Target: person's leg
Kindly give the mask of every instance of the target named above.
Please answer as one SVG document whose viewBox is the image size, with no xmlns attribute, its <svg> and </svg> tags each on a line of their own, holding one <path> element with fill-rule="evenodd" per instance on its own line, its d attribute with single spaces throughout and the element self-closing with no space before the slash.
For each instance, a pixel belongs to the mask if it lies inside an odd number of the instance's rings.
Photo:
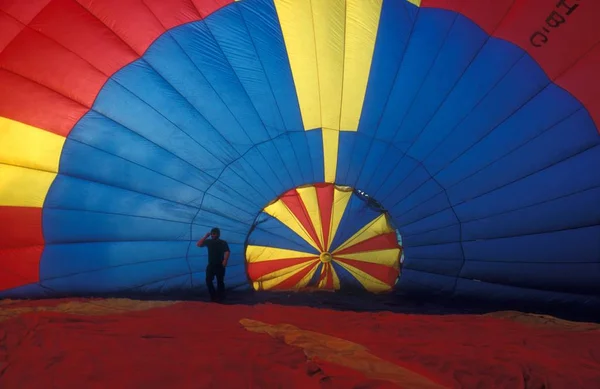
<svg viewBox="0 0 600 389">
<path fill-rule="evenodd" d="M 217 280 L 218 296 L 219 299 L 223 299 L 225 296 L 225 290 L 224 279 L 226 267 L 221 266 L 218 271 L 216 275 Z"/>
<path fill-rule="evenodd" d="M 215 289 L 213 283 L 213 278 L 215 277 L 215 273 L 213 267 L 209 264 L 206 269 L 206 283 L 208 291 L 210 295 L 211 300 L 215 300 Z"/>
</svg>

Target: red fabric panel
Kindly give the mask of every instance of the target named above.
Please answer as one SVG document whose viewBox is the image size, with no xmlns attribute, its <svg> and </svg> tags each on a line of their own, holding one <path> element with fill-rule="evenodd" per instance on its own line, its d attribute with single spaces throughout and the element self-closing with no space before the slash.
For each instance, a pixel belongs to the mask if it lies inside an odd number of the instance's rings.
<svg viewBox="0 0 600 389">
<path fill-rule="evenodd" d="M 164 28 L 168 29 L 190 22 L 198 20 L 202 18 L 198 11 L 191 0 L 171 0 L 167 2 L 163 0 L 144 0 L 145 3 L 151 11 L 161 23 Z"/>
<path fill-rule="evenodd" d="M 10 72 L 0 69 L 0 89 L 11 93 L 0 93 L 0 116 L 19 121 L 66 137 L 77 121 L 87 112 L 87 108 L 39 84 Z"/>
<path fill-rule="evenodd" d="M 33 29 L 57 42 L 86 61 L 107 76 L 111 75 L 127 64 L 137 59 L 138 55 L 121 38 L 116 35 L 103 23 L 74 0 L 54 0 L 28 25 Z M 85 74 L 77 72 L 73 76 L 80 79 L 85 77 Z"/>
<path fill-rule="evenodd" d="M 294 190 L 282 196 L 281 199 L 290 210 L 296 217 L 302 225 L 319 248 L 322 251 L 318 237 L 310 219 L 308 212 L 305 207 L 301 199 L 299 194 Z"/>
<path fill-rule="evenodd" d="M 42 212 L 41 208 L 13 207 L 0 207 L 0 262 L 0 290 L 8 289 L 39 281 L 39 263 L 43 250 L 44 241 L 41 228 Z"/>
<path fill-rule="evenodd" d="M 304 269 L 296 273 L 281 283 L 275 286 L 274 289 L 290 289 L 296 286 L 296 284 L 302 280 L 309 272 L 317 266 L 319 262 L 316 262 L 314 265 L 308 266 Z"/>
<path fill-rule="evenodd" d="M 13 40 L 24 27 L 24 25 L 6 13 L 0 12 L 0 52 Z"/>
<path fill-rule="evenodd" d="M 398 276 L 399 272 L 395 268 L 380 264 L 367 262 L 358 261 L 346 259 L 335 257 L 336 261 L 349 265 L 361 270 L 375 278 L 389 285 L 393 285 Z"/>
<path fill-rule="evenodd" d="M 323 237 L 326 246 L 328 241 L 331 225 L 332 210 L 334 198 L 334 186 L 329 184 L 323 184 L 319 185 L 315 185 L 316 189 L 320 213 L 323 232 Z M 325 247 L 326 252 L 330 247 Z"/>
<path fill-rule="evenodd" d="M 398 247 L 398 243 L 396 233 L 390 231 L 390 233 L 379 235 L 361 242 L 352 246 L 347 247 L 339 252 L 335 252 L 336 255 L 348 254 L 376 250 L 386 249 Z"/>
<path fill-rule="evenodd" d="M 0 67 L 34 81 L 64 96 L 72 99 L 90 108 L 98 91 L 106 81 L 106 76 L 75 54 L 66 49 L 50 39 L 31 29 L 25 28 L 0 54 Z"/>
<path fill-rule="evenodd" d="M 51 0 L 2 0 L 0 3 L 0 10 L 10 15 L 24 24 L 28 24 Z"/>
<path fill-rule="evenodd" d="M 265 275 L 288 267 L 293 266 L 313 260 L 318 259 L 317 255 L 312 257 L 296 258 L 291 258 L 265 261 L 248 263 L 247 267 L 247 271 L 250 279 L 254 281 L 261 277 Z"/>
<path fill-rule="evenodd" d="M 236 0 L 192 0 L 196 8 L 204 18 L 219 9 L 229 4 L 234 2 Z"/>
<path fill-rule="evenodd" d="M 593 96 L 600 88 L 600 77 L 597 77 L 597 55 L 595 46 L 600 40 L 600 30 L 597 26 L 597 20 L 600 13 L 600 1 L 590 1 L 582 2 L 575 0 L 558 1 L 554 0 L 498 0 L 492 1 L 470 0 L 424 0 L 421 6 L 443 8 L 459 12 L 468 17 L 488 32 L 499 38 L 512 42 L 527 51 L 540 65 L 551 79 L 571 93 L 586 105 L 600 130 L 600 109 L 597 96 Z"/>
<path fill-rule="evenodd" d="M 140 56 L 144 53 L 149 46 L 160 34 L 164 33 L 165 29 L 151 11 L 144 3 L 143 0 L 105 0 L 101 1 L 89 0 L 76 0 L 103 23 L 109 27 Z M 135 18 L 131 17 L 135 14 Z"/>
</svg>

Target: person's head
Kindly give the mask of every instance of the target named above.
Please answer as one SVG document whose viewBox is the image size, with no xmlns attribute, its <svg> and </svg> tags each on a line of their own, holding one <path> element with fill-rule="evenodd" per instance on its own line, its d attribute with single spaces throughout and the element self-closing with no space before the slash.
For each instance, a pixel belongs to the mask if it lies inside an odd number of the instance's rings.
<svg viewBox="0 0 600 389">
<path fill-rule="evenodd" d="M 220 236 L 220 229 L 216 227 L 211 230 L 211 238 L 214 239 L 218 239 Z"/>
</svg>

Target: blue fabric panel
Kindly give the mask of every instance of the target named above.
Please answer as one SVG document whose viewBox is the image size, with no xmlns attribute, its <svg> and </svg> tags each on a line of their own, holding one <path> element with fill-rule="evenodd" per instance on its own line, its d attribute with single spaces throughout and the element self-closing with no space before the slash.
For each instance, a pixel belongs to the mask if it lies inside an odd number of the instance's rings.
<svg viewBox="0 0 600 389">
<path fill-rule="evenodd" d="M 164 220 L 142 217 L 101 213 L 97 213 L 90 211 L 78 211 L 51 209 L 43 209 L 43 225 L 46 244 L 61 243 L 119 241 L 135 241 L 139 240 L 146 241 L 188 240 L 190 232 L 189 224 Z"/>
<path fill-rule="evenodd" d="M 414 159 L 404 156 L 394 167 L 390 174 L 388 175 L 384 184 L 378 188 L 374 188 L 375 190 L 372 196 L 382 203 L 388 209 L 397 203 L 393 199 L 398 197 L 393 195 L 397 187 L 409 176 L 417 169 L 422 169 Z"/>
<path fill-rule="evenodd" d="M 389 147 L 386 150 L 381 162 L 366 185 L 365 186 L 364 190 L 375 197 L 379 201 L 388 206 L 389 204 L 382 199 L 381 193 L 390 193 L 397 183 L 391 178 L 394 171 L 404 157 L 402 153 L 396 148 L 392 144 L 388 144 Z"/>
<path fill-rule="evenodd" d="M 369 141 L 369 138 L 359 133 L 353 132 L 341 131 L 339 134 L 338 155 L 336 175 L 336 183 L 343 185 L 347 185 L 352 186 L 349 179 L 350 167 L 355 157 L 353 154 L 354 146 L 356 142 Z"/>
<path fill-rule="evenodd" d="M 167 220 L 184 223 L 189 223 L 193 218 L 196 212 L 195 208 L 154 197 L 94 182 L 83 180 L 62 175 L 58 175 L 54 181 L 52 190 L 48 194 L 44 204 L 45 209 L 57 208 L 58 209 L 77 210 L 115 214 L 128 215 L 161 220 Z"/>
<path fill-rule="evenodd" d="M 526 288 L 571 293 L 600 295 L 600 285 L 597 281 L 600 277 L 600 262 L 590 263 L 531 263 L 483 262 L 466 260 L 460 276 L 466 278 L 478 279 L 487 282 L 505 285 L 512 285 Z"/>
<path fill-rule="evenodd" d="M 452 243 L 424 246 L 410 246 L 403 237 L 404 245 L 405 264 L 413 258 L 430 259 L 440 259 L 455 260 L 463 258 L 463 251 L 460 243 Z"/>
<path fill-rule="evenodd" d="M 97 187 L 101 191 L 105 191 L 112 187 L 115 191 L 112 195 L 128 197 L 133 196 L 125 191 L 147 195 L 142 197 L 155 197 L 151 201 L 162 199 L 177 203 L 198 206 L 203 193 L 195 188 L 146 168 L 73 140 L 67 139 L 64 145 L 60 162 L 60 174 L 74 177 L 94 182 L 87 187 L 85 183 L 75 178 L 61 182 L 64 186 L 62 196 L 69 196 L 69 198 L 86 193 L 96 195 L 94 191 Z M 67 193 L 70 189 L 79 193 Z M 108 185 L 104 188 L 101 184 Z M 114 174 L 117 170 L 120 174 Z M 53 189 L 52 194 L 57 190 Z"/>
<path fill-rule="evenodd" d="M 76 274 L 89 272 L 106 268 L 135 264 L 153 266 L 155 262 L 177 258 L 185 256 L 189 242 L 181 241 L 137 241 L 135 242 L 98 242 L 63 244 L 52 244 L 46 246 L 40 263 L 40 279 L 44 280 Z"/>
<path fill-rule="evenodd" d="M 236 4 L 242 16 L 264 70 L 284 124 L 284 129 L 295 131 L 302 131 L 303 127 L 299 103 L 297 97 L 294 82 L 284 41 L 275 6 L 272 0 L 248 0 Z"/>
<path fill-rule="evenodd" d="M 530 234 L 578 228 L 584 226 L 591 226 L 600 223 L 600 187 L 596 188 L 528 207 L 463 223 L 463 239 L 467 241 L 490 238 L 517 237 Z"/>
<path fill-rule="evenodd" d="M 422 160 L 433 152 L 436 147 L 472 112 L 485 97 L 505 76 L 513 67 L 518 60 L 524 56 L 523 50 L 513 44 L 497 38 L 490 38 L 462 76 L 445 101 L 433 117 L 420 136 L 421 141 L 411 148 L 411 154 L 417 156 Z M 513 88 L 518 89 L 514 84 Z"/>
<path fill-rule="evenodd" d="M 252 204 L 252 210 L 266 203 L 273 198 L 274 192 L 269 193 L 269 187 L 265 185 L 261 186 L 262 180 L 253 180 L 252 177 L 257 175 L 250 164 L 243 161 L 239 161 L 225 169 L 219 178 L 218 185 L 224 187 L 223 200 L 233 204 L 239 199 L 245 204 Z M 245 174 L 250 170 L 251 175 Z M 249 166 L 251 169 L 246 170 Z"/>
<path fill-rule="evenodd" d="M 46 288 L 42 284 L 35 283 L 4 290 L 0 290 L 0 299 L 20 299 L 25 296 L 29 299 L 39 299 L 46 298 L 52 296 L 56 296 L 56 292 L 50 289 Z"/>
<path fill-rule="evenodd" d="M 420 165 L 417 165 L 405 179 L 397 183 L 396 189 L 386 198 L 386 202 L 392 210 L 402 201 L 402 200 L 425 184 L 431 177 L 427 171 Z"/>
<path fill-rule="evenodd" d="M 305 132 L 312 166 L 313 170 L 313 179 L 315 183 L 324 182 L 324 162 L 323 149 L 322 130 L 312 130 Z"/>
<path fill-rule="evenodd" d="M 168 151 L 162 147 L 94 111 L 90 111 L 81 119 L 71 132 L 68 138 L 86 144 L 144 167 L 186 184 L 201 191 L 207 190 L 213 179 L 210 175 L 198 169 L 185 160 Z"/>
<path fill-rule="evenodd" d="M 401 218 L 403 224 L 410 224 L 445 210 L 451 208 L 446 193 L 441 193 L 428 200 L 424 201 L 414 208 L 407 211 L 403 211 L 402 208 L 398 208 L 397 218 Z"/>
<path fill-rule="evenodd" d="M 400 291 L 408 293 L 414 293 L 420 295 L 429 295 L 448 294 L 453 291 L 456 282 L 456 278 L 442 275 L 408 269 L 403 269 L 396 287 Z"/>
<path fill-rule="evenodd" d="M 235 161 L 224 170 L 219 178 L 224 184 L 236 187 L 252 187 L 250 195 L 269 201 L 277 196 L 276 189 L 278 185 L 274 182 L 268 181 L 270 177 L 270 169 L 261 153 L 257 150 L 253 150 L 248 154 L 244 155 L 241 159 Z"/>
<path fill-rule="evenodd" d="M 129 290 L 131 293 L 152 294 L 167 294 L 171 292 L 180 292 L 183 290 L 189 290 L 192 286 L 192 277 L 188 274 L 180 275 L 143 285 L 134 287 Z"/>
<path fill-rule="evenodd" d="M 596 225 L 592 227 L 574 229 L 499 239 L 491 239 L 463 242 L 466 258 L 481 261 L 523 262 L 539 262 L 543 263 L 562 262 L 578 263 L 585 262 L 600 262 L 600 226 Z M 575 273 L 569 276 L 574 277 Z"/>
<path fill-rule="evenodd" d="M 335 262 L 330 262 L 335 271 L 340 281 L 340 288 L 342 291 L 351 289 L 355 290 L 357 289 L 362 291 L 366 290 L 362 284 L 358 281 L 354 275 Z"/>
<path fill-rule="evenodd" d="M 441 170 L 458 157 L 524 105 L 530 99 L 534 98 L 549 82 L 548 78 L 531 57 L 525 55 L 492 90 L 479 102 L 477 106 L 452 132 L 452 136 L 446 139 L 424 162 L 432 174 Z"/>
<path fill-rule="evenodd" d="M 419 12 L 404 56 L 387 105 L 383 114 L 377 133 L 378 139 L 393 140 L 399 126 L 412 104 L 439 52 L 456 18 L 456 14 L 445 10 L 433 9 L 423 9 Z M 406 149 L 403 145 L 397 144 L 402 150 Z M 412 138 L 407 141 L 412 142 Z"/>
<path fill-rule="evenodd" d="M 124 266 L 105 268 L 100 270 L 87 273 L 81 273 L 54 279 L 44 281 L 44 285 L 55 290 L 60 292 L 79 293 L 88 293 L 93 290 L 96 293 L 109 293 L 129 290 L 139 286 L 156 282 L 185 274 L 189 274 L 189 268 L 185 258 L 178 258 L 168 260 L 155 262 L 151 264 L 136 264 Z"/>
<path fill-rule="evenodd" d="M 267 129 L 272 137 L 278 135 L 277 128 L 281 131 L 285 129 L 282 117 L 264 69 L 248 31 L 246 24 L 236 4 L 225 7 L 204 20 L 229 64 L 232 68 Z M 260 8 L 261 3 L 252 0 L 252 8 Z"/>
<path fill-rule="evenodd" d="M 463 264 L 462 258 L 444 259 L 440 259 L 420 258 L 411 256 L 405 260 L 403 270 L 413 270 L 454 277 L 458 275 Z"/>
<path fill-rule="evenodd" d="M 130 129 L 190 163 L 201 170 L 214 169 L 220 169 L 224 166 L 224 162 L 202 147 L 192 138 L 162 116 L 136 96 L 109 78 L 99 94 L 93 107 L 96 111 Z"/>
<path fill-rule="evenodd" d="M 374 135 L 378 127 L 380 119 L 387 102 L 410 37 L 416 18 L 418 8 L 406 2 L 391 0 L 383 0 L 374 52 L 372 59 L 371 71 L 365 96 L 361 118 L 358 129 L 360 133 Z"/>
<path fill-rule="evenodd" d="M 269 134 L 249 96 L 212 33 L 203 20 L 195 23 L 186 24 L 171 31 L 171 35 L 190 58 L 235 117 L 255 144 L 269 139 Z M 227 7 L 213 14 L 210 18 L 227 9 Z M 226 11 L 226 15 L 230 15 L 232 11 Z"/>
<path fill-rule="evenodd" d="M 248 151 L 243 158 L 247 165 L 257 173 L 263 180 L 250 181 L 254 186 L 259 188 L 263 187 L 262 181 L 263 181 L 273 190 L 268 192 L 272 194 L 275 193 L 275 196 L 270 196 L 269 201 L 278 195 L 284 190 L 283 185 L 275 170 L 281 168 L 281 166 L 276 166 L 272 161 L 273 156 L 268 155 L 268 151 L 273 151 L 272 147 L 265 152 L 263 148 L 255 147 Z"/>
<path fill-rule="evenodd" d="M 368 186 L 368 183 L 376 172 L 384 162 L 383 157 L 385 156 L 388 149 L 388 143 L 379 140 L 375 140 L 371 143 L 363 141 L 359 138 L 355 148 L 357 151 L 361 149 L 361 145 L 370 146 L 368 153 L 365 157 L 359 160 L 360 156 L 360 151 L 352 161 L 355 166 L 351 166 L 351 171 L 356 171 L 360 176 L 352 177 L 350 182 L 357 188 L 364 188 Z"/>
<path fill-rule="evenodd" d="M 404 215 L 417 207 L 427 201 L 434 198 L 441 193 L 444 194 L 444 190 L 434 179 L 429 179 L 417 189 L 405 197 L 399 202 L 393 208 L 396 213 L 400 215 Z"/>
<path fill-rule="evenodd" d="M 592 133 L 593 128 L 588 127 L 589 132 L 579 135 L 574 133 L 579 126 L 589 125 L 589 116 L 583 112 L 573 115 L 571 120 L 562 123 L 531 141 L 521 148 L 494 163 L 449 189 L 448 194 L 455 203 L 474 198 L 487 198 L 481 196 L 500 188 L 499 192 L 518 190 L 525 190 L 529 192 L 526 197 L 536 196 L 542 199 L 548 199 L 555 198 L 560 193 L 564 195 L 588 188 L 598 182 L 598 175 L 588 168 L 587 163 L 597 164 L 599 155 L 596 149 L 584 151 L 600 142 L 598 135 Z M 542 181 L 547 182 L 551 185 L 543 191 L 531 191 L 531 187 L 537 187 Z M 577 171 L 582 170 L 584 174 L 571 177 L 572 167 Z M 463 208 L 459 206 L 458 212 L 464 212 Z M 578 117 L 584 121 L 574 120 Z M 493 176 L 493 180 L 485 178 Z M 476 217 L 471 214 L 468 218 Z M 494 211 L 500 211 L 495 207 Z"/>
<path fill-rule="evenodd" d="M 155 72 L 148 63 L 142 60 L 138 60 L 127 66 L 110 78 L 136 96 L 156 114 L 160 115 L 162 119 L 189 136 L 191 143 L 195 143 L 198 147 L 224 164 L 228 164 L 239 155 L 226 139 L 180 94 L 165 79 Z"/>
<path fill-rule="evenodd" d="M 340 221 L 338 229 L 332 240 L 332 248 L 336 248 L 343 243 L 361 229 L 380 215 L 380 212 L 369 207 L 367 203 L 357 195 L 353 194 L 348 203 L 345 211 Z"/>
<path fill-rule="evenodd" d="M 455 184 L 467 177 L 480 171 L 511 153 L 518 155 L 522 153 L 520 149 L 527 148 L 527 144 L 545 132 L 552 132 L 554 136 L 571 138 L 575 140 L 580 138 L 589 139 L 592 131 L 597 138 L 596 130 L 593 123 L 585 113 L 576 111 L 581 109 L 581 104 L 569 94 L 553 84 L 549 84 L 542 92 L 516 112 L 487 136 L 458 158 L 446 168 L 437 174 L 436 178 L 447 187 Z M 556 131 L 550 130 L 556 125 Z M 561 131 L 564 135 L 556 132 Z"/>
<path fill-rule="evenodd" d="M 315 182 L 315 169 L 323 169 L 321 160 L 320 163 L 317 167 L 313 167 L 313 163 L 310 150 L 309 151 L 308 134 L 314 131 L 307 132 L 301 131 L 303 132 L 294 132 L 286 134 L 286 137 L 288 137 L 294 151 L 295 158 L 297 159 L 300 169 L 302 173 L 301 180 L 302 183 L 308 183 Z"/>
<path fill-rule="evenodd" d="M 483 30 L 466 17 L 458 15 L 447 35 L 444 42 L 420 87 L 404 117 L 398 129 L 395 139 L 400 145 L 418 139 L 419 135 L 446 99 L 460 78 L 464 73 L 489 37 Z M 418 154 L 413 155 L 409 150 L 409 154 L 421 159 Z"/>
<path fill-rule="evenodd" d="M 456 217 L 456 215 L 452 209 L 447 209 L 421 219 L 410 224 L 401 223 L 401 227 L 399 229 L 403 237 L 420 234 L 441 229 L 442 228 L 457 224 L 459 222 Z M 402 214 L 397 214 L 391 211 L 391 213 L 395 220 L 402 222 Z M 439 235 L 440 240 L 444 236 L 445 239 L 448 239 L 448 235 L 443 235 Z M 454 234 L 447 231 L 452 237 Z"/>
<path fill-rule="evenodd" d="M 252 204 L 241 196 L 239 195 L 233 198 L 228 188 L 217 182 L 206 194 L 203 201 L 202 208 L 204 210 L 236 220 L 246 224 L 250 225 L 260 209 L 260 206 Z"/>
<path fill-rule="evenodd" d="M 302 160 L 296 155 L 296 151 L 291 142 L 289 134 L 285 134 L 278 137 L 273 140 L 272 145 L 273 149 L 278 150 L 278 155 L 281 159 L 284 165 L 279 169 L 286 173 L 284 176 L 286 180 L 284 182 L 285 185 L 289 185 L 288 188 L 293 188 L 308 182 L 303 179 L 303 172 L 301 166 Z M 270 200 L 277 196 L 272 196 L 269 200 Z"/>
<path fill-rule="evenodd" d="M 570 304 L 582 304 L 588 306 L 592 309 L 600 309 L 600 297 L 596 296 L 571 294 L 556 292 L 545 290 L 536 290 L 516 287 L 463 279 L 458 278 L 455 295 L 460 298 L 469 297 L 484 298 L 494 302 L 518 301 L 522 303 L 540 303 L 538 302 L 557 304 L 555 303 Z"/>
<path fill-rule="evenodd" d="M 572 157 L 512 183 L 482 195 L 475 197 L 481 191 L 473 187 L 477 182 L 471 181 L 472 188 L 465 187 L 461 188 L 475 198 L 465 203 L 456 206 L 456 213 L 468 220 L 485 217 L 490 214 L 497 214 L 529 206 L 553 199 L 600 186 L 600 175 L 590 166 L 600 166 L 600 145 Z M 560 153 L 560 150 L 555 149 L 539 156 L 538 160 L 555 153 Z M 488 176 L 499 182 L 504 182 L 503 176 Z M 454 199 L 456 191 L 449 191 L 450 196 Z M 542 187 L 544 190 L 535 190 Z M 544 167 L 545 163 L 538 168 Z"/>
<path fill-rule="evenodd" d="M 230 143 L 231 147 L 241 153 L 253 145 L 251 138 L 227 105 L 196 66 L 173 37 L 172 31 L 168 31 L 157 39 L 148 49 L 142 58 L 199 112 L 214 129 L 214 131 L 221 135 Z"/>
<path fill-rule="evenodd" d="M 318 256 L 319 252 L 298 235 L 287 227 L 283 223 L 267 214 L 262 213 L 257 220 L 258 223 L 256 229 L 253 230 L 248 239 L 248 244 L 262 246 L 267 246 L 279 248 L 295 250 L 314 254 Z"/>
<path fill-rule="evenodd" d="M 455 224 L 448 226 L 424 232 L 413 234 L 403 228 L 400 231 L 402 235 L 404 245 L 412 247 L 417 246 L 422 246 L 440 244 L 457 242 L 461 242 L 461 228 L 459 224 Z"/>
<path fill-rule="evenodd" d="M 277 188 L 277 192 L 281 192 L 294 187 L 291 175 L 283 161 L 282 155 L 287 153 L 291 155 L 291 150 L 281 150 L 276 148 L 274 142 L 266 142 L 256 146 L 262 155 L 264 155 L 271 169 L 275 174 L 277 178 L 276 182 L 279 186 Z"/>
<path fill-rule="evenodd" d="M 242 243 L 245 241 L 247 232 L 250 228 L 250 224 L 241 222 L 241 221 L 229 218 L 225 216 L 214 213 L 201 209 L 196 216 L 192 228 L 192 240 L 195 242 L 207 233 L 214 227 L 220 228 L 222 238 L 230 242 Z"/>
<path fill-rule="evenodd" d="M 316 270 L 313 276 L 310 280 L 307 286 L 312 287 L 317 287 L 318 285 L 322 270 L 323 266 L 323 264 L 321 261 L 318 265 Z"/>
</svg>

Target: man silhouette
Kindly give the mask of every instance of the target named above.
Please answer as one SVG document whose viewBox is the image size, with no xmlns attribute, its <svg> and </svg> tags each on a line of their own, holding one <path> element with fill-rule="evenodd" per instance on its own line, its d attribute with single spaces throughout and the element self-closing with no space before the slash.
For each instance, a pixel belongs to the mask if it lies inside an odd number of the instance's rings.
<svg viewBox="0 0 600 389">
<path fill-rule="evenodd" d="M 220 229 L 215 227 L 196 243 L 198 247 L 207 247 L 208 251 L 208 261 L 206 269 L 206 283 L 212 301 L 222 300 L 224 297 L 225 288 L 224 281 L 225 271 L 230 254 L 228 243 L 220 238 Z M 213 280 L 216 275 L 217 281 L 217 294 L 214 289 Z M 210 235 L 211 239 L 207 240 Z"/>
</svg>

